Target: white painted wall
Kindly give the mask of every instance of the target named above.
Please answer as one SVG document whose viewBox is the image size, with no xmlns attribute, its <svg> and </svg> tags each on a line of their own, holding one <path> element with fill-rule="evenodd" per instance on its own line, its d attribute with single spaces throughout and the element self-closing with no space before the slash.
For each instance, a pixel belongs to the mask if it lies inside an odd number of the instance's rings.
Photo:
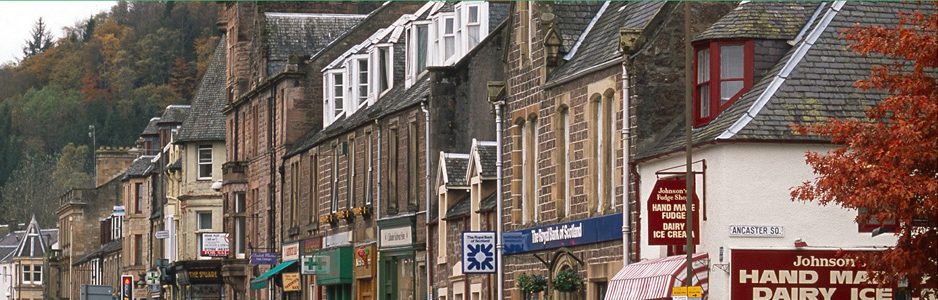
<svg viewBox="0 0 938 300">
<path fill-rule="evenodd" d="M 693 160 L 706 159 L 707 192 L 706 196 L 707 220 L 701 215 L 701 242 L 696 252 L 708 252 L 711 258 L 710 279 L 710 299 L 729 299 L 730 275 L 714 265 L 727 264 L 725 269 L 729 270 L 731 248 L 761 248 L 794 249 L 794 240 L 801 238 L 811 247 L 826 248 L 857 248 L 895 244 L 897 238 L 888 234 L 873 237 L 868 233 L 859 233 L 855 221 L 856 211 L 844 209 L 835 205 L 821 206 L 816 203 L 795 202 L 790 199 L 790 189 L 815 176 L 804 160 L 805 151 L 825 152 L 832 147 L 824 145 L 790 144 L 717 144 L 695 151 Z M 638 170 L 641 177 L 640 189 L 641 211 L 641 259 L 651 259 L 667 256 L 665 246 L 648 246 L 648 213 L 647 202 L 656 181 L 656 171 L 683 165 L 685 157 L 679 154 L 640 164 Z M 728 236 L 728 225 L 784 225 L 784 238 L 741 238 Z M 696 189 L 702 205 L 704 200 L 702 176 L 697 176 Z M 724 247 L 725 254 L 723 262 L 719 260 L 719 247 Z M 702 171 L 702 164 L 694 164 L 694 171 Z M 684 171 L 684 166 L 668 171 Z"/>
<path fill-rule="evenodd" d="M 15 296 L 12 283 L 15 270 L 12 260 L 8 263 L 0 264 L 0 299 L 14 299 Z"/>
</svg>

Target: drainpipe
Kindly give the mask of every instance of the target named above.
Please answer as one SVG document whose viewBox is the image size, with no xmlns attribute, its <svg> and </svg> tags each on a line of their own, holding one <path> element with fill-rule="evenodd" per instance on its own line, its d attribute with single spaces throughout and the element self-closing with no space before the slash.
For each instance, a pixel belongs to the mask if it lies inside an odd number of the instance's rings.
<svg viewBox="0 0 938 300">
<path fill-rule="evenodd" d="M 627 55 L 623 58 L 622 71 L 622 95 L 623 117 L 622 122 L 623 160 L 623 185 L 624 187 L 622 196 L 623 214 L 623 224 L 622 228 L 623 242 L 623 262 L 625 266 L 631 263 L 630 249 L 631 245 L 631 205 L 629 201 L 629 196 L 628 187 L 630 182 L 629 171 L 631 163 L 629 163 L 630 153 L 630 111 L 629 107 L 630 89 L 630 76 L 628 71 L 629 59 Z"/>
<path fill-rule="evenodd" d="M 382 131 L 377 118 L 373 121 L 377 132 L 377 163 L 376 161 L 377 171 L 376 176 L 372 176 L 377 179 L 377 194 L 375 198 L 373 215 L 375 220 L 374 227 L 378 227 L 377 219 L 380 219 L 382 198 L 381 200 L 382 191 L 381 168 Z M 376 271 L 375 292 L 377 295 L 376 299 L 381 299 L 381 288 L 382 284 L 380 271 Z M 380 254 L 377 243 L 375 248 L 376 254 L 375 256 L 380 263 Z M 380 229 L 375 228 L 377 236 L 380 232 Z M 376 268 L 382 266 L 379 262 Z"/>
<path fill-rule="evenodd" d="M 425 250 L 425 262 L 427 286 L 427 300 L 431 300 L 432 288 L 430 283 L 432 274 L 431 269 L 430 253 L 431 249 L 429 246 L 429 230 L 430 214 L 429 216 L 431 199 L 430 192 L 430 125 L 430 115 L 427 108 L 428 104 L 428 100 L 426 99 L 420 104 L 420 108 L 424 115 L 425 119 L 425 139 L 424 143 L 425 149 L 425 218 L 425 243 L 426 252 Z"/>
<path fill-rule="evenodd" d="M 494 102 L 495 109 L 496 129 L 496 141 L 497 147 L 496 154 L 496 185 L 497 189 L 496 212 L 496 258 L 497 280 L 496 286 L 497 294 L 496 299 L 504 299 L 503 274 L 504 276 L 503 263 L 503 176 L 502 163 L 503 165 L 502 152 L 502 111 L 503 101 Z"/>
</svg>

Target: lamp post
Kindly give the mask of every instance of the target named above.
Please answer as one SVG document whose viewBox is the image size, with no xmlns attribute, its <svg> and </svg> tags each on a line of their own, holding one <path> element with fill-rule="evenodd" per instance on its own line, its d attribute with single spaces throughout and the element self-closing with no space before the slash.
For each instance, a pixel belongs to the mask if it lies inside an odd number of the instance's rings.
<svg viewBox="0 0 938 300">
<path fill-rule="evenodd" d="M 498 81 L 491 81 L 487 83 L 488 99 L 493 106 L 495 111 L 496 131 L 496 186 L 497 190 L 496 209 L 496 263 L 497 281 L 496 285 L 497 295 L 496 300 L 504 299 L 503 294 L 504 290 L 503 283 L 503 243 L 502 239 L 503 229 L 503 202 L 503 181 L 502 158 L 502 108 L 505 103 L 503 100 L 505 91 L 504 82 Z"/>
</svg>

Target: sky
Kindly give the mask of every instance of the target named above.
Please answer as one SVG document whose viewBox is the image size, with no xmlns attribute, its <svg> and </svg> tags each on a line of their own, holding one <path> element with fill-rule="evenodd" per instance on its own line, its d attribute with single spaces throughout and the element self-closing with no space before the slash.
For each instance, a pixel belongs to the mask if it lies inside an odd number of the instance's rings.
<svg viewBox="0 0 938 300">
<path fill-rule="evenodd" d="M 41 16 L 55 39 L 63 36 L 62 27 L 73 26 L 78 22 L 102 11 L 107 11 L 117 1 L 0 1 L 0 65 L 23 57 L 22 49 L 35 23 Z"/>
</svg>

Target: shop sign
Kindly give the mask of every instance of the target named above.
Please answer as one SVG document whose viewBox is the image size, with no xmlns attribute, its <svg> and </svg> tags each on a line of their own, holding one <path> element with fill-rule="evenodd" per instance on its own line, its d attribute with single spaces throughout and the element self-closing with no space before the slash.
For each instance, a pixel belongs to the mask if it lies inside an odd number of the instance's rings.
<svg viewBox="0 0 938 300">
<path fill-rule="evenodd" d="M 731 299 L 749 299 L 758 300 L 781 299 L 817 299 L 836 300 L 873 299 L 892 299 L 896 296 L 892 287 L 880 287 L 868 281 L 868 274 L 856 262 L 852 255 L 863 253 L 863 251 L 829 250 L 754 250 L 734 249 L 731 253 Z"/>
<path fill-rule="evenodd" d="M 576 221 L 507 232 L 503 233 L 504 254 L 508 255 L 565 247 L 570 247 L 621 239 L 622 213 L 603 216 Z"/>
<path fill-rule="evenodd" d="M 305 255 L 313 254 L 321 248 L 322 248 L 322 239 L 317 237 L 318 238 L 312 238 L 301 241 L 301 245 L 302 245 L 300 254 Z"/>
<path fill-rule="evenodd" d="M 371 262 L 371 253 L 372 251 L 371 246 L 363 246 L 355 249 L 354 257 L 355 267 L 357 268 L 362 267 L 366 267 L 370 266 Z"/>
<path fill-rule="evenodd" d="M 352 274 L 357 278 L 361 278 L 372 277 L 375 269 L 374 257 L 375 257 L 375 245 L 363 245 L 355 248 L 353 252 L 354 269 Z"/>
<path fill-rule="evenodd" d="M 202 246 L 200 250 L 200 256 L 219 257 L 223 257 L 228 256 L 229 250 L 228 233 L 202 233 L 201 236 Z"/>
<path fill-rule="evenodd" d="M 412 232 L 412 228 L 408 226 L 406 227 L 402 227 L 387 229 L 381 229 L 380 239 L 381 247 L 392 247 L 407 246 L 412 244 L 413 239 Z"/>
<path fill-rule="evenodd" d="M 729 237 L 757 237 L 780 238 L 784 237 L 784 227 L 775 225 L 729 225 Z"/>
<path fill-rule="evenodd" d="M 322 248 L 330 248 L 340 246 L 349 245 L 351 242 L 350 232 L 346 231 L 345 232 L 341 232 L 324 237 L 323 245 Z"/>
<path fill-rule="evenodd" d="M 305 255 L 301 257 L 301 273 L 305 275 L 313 275 L 325 273 L 329 267 L 329 257 L 320 255 Z"/>
<path fill-rule="evenodd" d="M 118 206 L 113 206 L 112 211 L 112 216 L 121 217 L 125 216 L 126 215 L 126 211 L 125 207 L 121 205 L 116 205 Z"/>
<path fill-rule="evenodd" d="M 301 284 L 300 283 L 300 274 L 295 272 L 289 273 L 282 273 L 283 291 L 287 292 L 291 292 L 300 291 Z"/>
<path fill-rule="evenodd" d="M 496 236 L 495 232 L 486 231 L 484 232 L 462 232 L 462 262 L 463 268 L 462 272 L 467 274 L 478 273 L 495 273 L 495 246 Z"/>
<path fill-rule="evenodd" d="M 282 245 L 282 261 L 296 260 L 299 259 L 299 242 L 295 242 L 291 243 Z"/>
<path fill-rule="evenodd" d="M 683 178 L 672 177 L 659 179 L 656 183 L 648 200 L 647 206 L 648 212 L 648 231 L 649 245 L 685 245 L 687 241 L 686 232 L 686 184 Z M 699 199 L 694 193 L 692 209 L 693 226 L 692 230 L 694 243 L 699 245 Z"/>
<path fill-rule="evenodd" d="M 192 269 L 186 270 L 187 281 L 189 284 L 208 283 L 221 283 L 222 279 L 218 268 L 203 268 L 197 267 Z"/>
<path fill-rule="evenodd" d="M 276 253 L 264 252 L 253 252 L 250 257 L 250 265 L 273 265 L 278 263 L 278 256 Z"/>
<path fill-rule="evenodd" d="M 702 299 L 703 295 L 703 290 L 702 286 L 676 286 L 672 288 L 672 300 L 698 300 Z"/>
</svg>

